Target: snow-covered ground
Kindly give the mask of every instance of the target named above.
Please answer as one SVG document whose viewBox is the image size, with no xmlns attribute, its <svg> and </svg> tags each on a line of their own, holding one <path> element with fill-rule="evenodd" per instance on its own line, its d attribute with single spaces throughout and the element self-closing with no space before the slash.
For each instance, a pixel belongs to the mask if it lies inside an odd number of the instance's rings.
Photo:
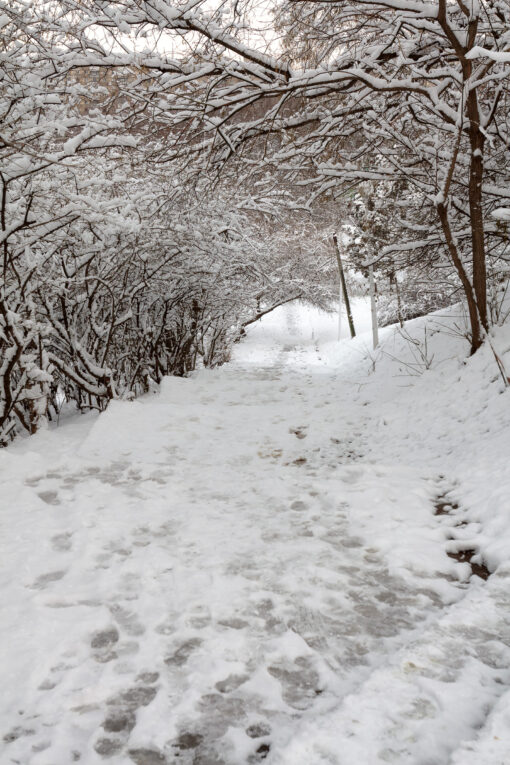
<svg viewBox="0 0 510 765">
<path fill-rule="evenodd" d="M 455 312 L 409 323 L 408 329 L 421 347 L 387 327 L 380 351 L 371 352 L 369 335 L 337 343 L 335 318 L 292 303 L 251 328 L 228 366 L 186 379 L 165 379 L 159 394 L 134 402 L 114 402 L 104 415 L 77 417 L 0 452 L 1 539 L 0 762 L 4 765 L 98 765 L 241 765 L 262 761 L 284 765 L 508 765 L 510 759 L 510 393 L 504 388 L 489 347 L 466 361 L 467 343 L 458 333 Z M 493 573 L 487 581 L 471 574 L 471 566 L 446 554 L 473 548 Z M 510 331 L 499 329 L 494 340 L 510 367 Z M 355 301 L 357 328 L 370 328 L 366 302 Z M 450 513 L 435 515 L 436 506 L 450 503 Z"/>
</svg>

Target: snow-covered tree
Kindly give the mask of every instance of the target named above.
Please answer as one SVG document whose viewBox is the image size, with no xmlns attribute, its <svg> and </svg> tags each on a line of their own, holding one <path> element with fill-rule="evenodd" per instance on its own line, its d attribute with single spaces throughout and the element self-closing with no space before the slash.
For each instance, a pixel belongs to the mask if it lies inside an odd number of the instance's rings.
<svg viewBox="0 0 510 765">
<path fill-rule="evenodd" d="M 326 305 L 332 296 L 333 276 L 325 243 L 340 223 L 324 214 L 328 206 L 355 207 L 352 257 L 362 269 L 370 260 L 390 278 L 429 279 L 429 268 L 441 268 L 446 283 L 463 288 L 470 318 L 472 351 L 477 350 L 490 323 L 487 305 L 487 263 L 496 277 L 505 258 L 506 224 L 497 216 L 508 200 L 508 58 L 506 54 L 508 9 L 505 5 L 413 0 L 281 0 L 274 6 L 274 22 L 267 41 L 248 48 L 245 34 L 255 8 L 250 0 L 229 5 L 208 2 L 142 3 L 132 0 L 0 1 L 0 54 L 2 58 L 0 171 L 2 262 L 0 293 L 0 440 L 4 444 L 19 426 L 35 431 L 62 392 L 81 406 L 103 406 L 113 396 L 141 393 L 167 373 L 185 374 L 198 363 L 221 363 L 241 328 L 276 305 L 298 296 Z"/>
<path fill-rule="evenodd" d="M 419 195 L 431 218 L 427 231 L 416 231 L 399 248 L 445 250 L 463 288 L 470 316 L 472 351 L 479 347 L 488 324 L 487 301 L 487 256 L 496 227 L 488 222 L 487 213 L 508 198 L 505 156 L 508 139 L 508 60 L 501 52 L 507 43 L 509 10 L 506 4 L 437 0 L 367 0 L 307 1 L 283 0 L 276 5 L 277 28 L 287 44 L 283 48 L 270 39 L 273 56 L 261 48 L 248 48 L 244 41 L 245 22 L 239 12 L 242 3 L 233 4 L 231 14 L 223 3 L 139 3 L 129 0 L 106 3 L 90 1 L 89 23 L 116 37 L 120 32 L 149 35 L 154 30 L 167 37 L 188 35 L 194 54 L 187 58 L 166 55 L 166 42 L 160 42 L 151 60 L 146 50 L 138 59 L 154 73 L 149 90 L 158 83 L 160 98 L 157 108 L 174 123 L 195 131 L 195 152 L 214 152 L 219 159 L 242 154 L 246 145 L 266 145 L 256 161 L 291 173 L 301 168 L 317 194 L 337 184 L 352 185 L 363 180 L 405 182 Z M 107 52 L 88 54 L 91 62 Z M 270 140 L 276 133 L 286 136 L 277 142 Z"/>
<path fill-rule="evenodd" d="M 104 120 L 81 119 L 71 108 L 74 95 L 65 79 L 55 76 L 54 53 L 60 43 L 62 31 L 54 21 L 56 9 L 46 3 L 28 4 L 14 1 L 0 3 L 0 53 L 2 77 L 0 83 L 0 239 L 2 248 L 0 291 L 0 443 L 4 442 L 19 421 L 32 433 L 46 413 L 51 383 L 50 367 L 45 347 L 48 329 L 39 322 L 34 294 L 38 274 L 44 271 L 52 254 L 51 237 L 60 235 L 77 217 L 76 204 L 61 197 L 60 188 L 72 177 L 72 162 L 77 152 L 96 143 L 112 140 L 111 130 L 114 126 L 110 120 L 106 139 Z"/>
</svg>

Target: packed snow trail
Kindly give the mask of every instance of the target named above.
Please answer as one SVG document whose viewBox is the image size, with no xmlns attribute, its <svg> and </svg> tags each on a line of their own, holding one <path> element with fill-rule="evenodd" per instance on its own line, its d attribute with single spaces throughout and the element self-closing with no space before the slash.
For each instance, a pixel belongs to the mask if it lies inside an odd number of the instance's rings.
<svg viewBox="0 0 510 765">
<path fill-rule="evenodd" d="M 373 411 L 360 394 L 364 383 L 354 364 L 336 369 L 327 365 L 298 308 L 290 307 L 280 314 L 286 324 L 258 326 L 226 367 L 188 379 L 166 378 L 159 394 L 136 402 L 113 403 L 104 415 L 74 419 L 58 429 L 19 443 L 2 453 L 2 648 L 1 765 L 131 764 L 240 765 L 262 761 L 292 765 L 372 765 L 391 762 L 400 765 L 488 764 L 475 753 L 481 728 L 493 742 L 495 763 L 503 763 L 500 739 L 483 726 L 510 684 L 509 571 L 484 583 L 474 576 L 468 586 L 445 551 L 445 521 L 433 516 L 433 497 L 452 488 L 449 475 L 439 479 L 437 467 L 373 458 Z"/>
</svg>

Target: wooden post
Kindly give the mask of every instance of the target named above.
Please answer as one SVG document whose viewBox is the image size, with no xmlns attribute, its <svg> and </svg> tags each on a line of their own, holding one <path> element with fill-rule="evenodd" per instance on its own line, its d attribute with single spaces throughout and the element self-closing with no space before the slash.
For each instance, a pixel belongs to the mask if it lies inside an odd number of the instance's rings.
<svg viewBox="0 0 510 765">
<path fill-rule="evenodd" d="M 341 256 L 341 254 L 336 233 L 334 233 L 333 237 L 340 279 L 339 310 L 339 338 L 340 340 L 341 317 L 341 297 L 343 293 L 349 325 L 351 338 L 354 338 L 356 334 L 347 289 Z"/>
</svg>

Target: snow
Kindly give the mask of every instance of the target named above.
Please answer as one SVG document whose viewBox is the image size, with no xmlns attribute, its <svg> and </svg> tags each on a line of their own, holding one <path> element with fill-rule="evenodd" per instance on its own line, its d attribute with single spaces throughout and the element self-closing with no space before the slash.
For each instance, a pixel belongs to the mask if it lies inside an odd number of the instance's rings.
<svg viewBox="0 0 510 765">
<path fill-rule="evenodd" d="M 498 51 L 494 51 L 486 49 L 481 46 L 474 46 L 466 55 L 466 59 L 475 59 L 483 57 L 486 57 L 496 62 L 503 63 L 508 63 L 510 60 L 510 52 Z"/>
<path fill-rule="evenodd" d="M 501 207 L 492 211 L 491 216 L 497 220 L 504 222 L 510 221 L 510 208 L 506 207 Z"/>
<path fill-rule="evenodd" d="M 104 414 L 74 417 L 0 452 L 2 641 L 1 648 L 0 763 L 30 765 L 183 763 L 187 765 L 240 765 L 262 761 L 284 765 L 448 765 L 499 765 L 510 761 L 510 487 L 508 395 L 488 346 L 469 360 L 458 308 L 406 324 L 408 338 L 391 327 L 381 330 L 381 347 L 372 351 L 368 302 L 357 298 L 352 309 L 359 338 L 336 342 L 337 317 L 296 303 L 282 307 L 251 327 L 224 368 L 164 380 L 158 394 L 132 402 L 113 402 Z M 486 582 L 445 553 L 469 544 L 493 572 Z M 497 327 L 491 340 L 510 366 L 510 330 Z M 450 515 L 433 514 L 440 497 L 452 504 Z"/>
</svg>

